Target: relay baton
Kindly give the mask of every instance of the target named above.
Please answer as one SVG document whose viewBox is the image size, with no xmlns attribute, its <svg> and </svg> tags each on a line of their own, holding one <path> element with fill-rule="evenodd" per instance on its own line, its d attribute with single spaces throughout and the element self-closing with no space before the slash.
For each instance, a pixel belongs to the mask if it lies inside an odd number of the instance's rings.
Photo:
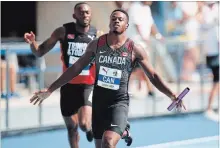
<svg viewBox="0 0 220 148">
<path fill-rule="evenodd" d="M 177 100 L 172 102 L 171 105 L 167 108 L 170 112 L 175 106 L 176 108 L 176 106 L 183 98 L 189 91 L 190 90 L 187 86 L 187 88 L 185 88 L 177 98 Z"/>
</svg>

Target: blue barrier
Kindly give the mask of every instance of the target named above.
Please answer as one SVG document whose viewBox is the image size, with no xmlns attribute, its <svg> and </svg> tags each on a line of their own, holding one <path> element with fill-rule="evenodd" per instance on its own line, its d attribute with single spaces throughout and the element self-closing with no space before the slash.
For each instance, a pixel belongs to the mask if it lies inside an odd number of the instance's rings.
<svg viewBox="0 0 220 148">
<path fill-rule="evenodd" d="M 21 74 L 35 74 L 40 72 L 40 69 L 37 67 L 28 67 L 26 68 L 19 68 L 19 69 L 18 73 Z"/>
</svg>

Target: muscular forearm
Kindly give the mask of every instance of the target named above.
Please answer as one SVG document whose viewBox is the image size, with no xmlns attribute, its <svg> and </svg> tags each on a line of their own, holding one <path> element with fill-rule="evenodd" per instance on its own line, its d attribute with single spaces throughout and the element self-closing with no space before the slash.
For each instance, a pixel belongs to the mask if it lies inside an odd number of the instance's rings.
<svg viewBox="0 0 220 148">
<path fill-rule="evenodd" d="M 173 100 L 174 98 L 175 100 L 175 95 L 166 85 L 159 76 L 159 75 L 155 73 L 156 74 L 154 74 L 152 79 L 150 79 L 153 85 L 160 91 L 166 95 Z"/>
<path fill-rule="evenodd" d="M 51 93 L 62 86 L 69 82 L 71 80 L 78 75 L 79 75 L 79 74 L 82 70 L 80 67 L 74 64 L 74 65 L 66 70 L 53 84 L 52 83 L 48 89 Z"/>
<path fill-rule="evenodd" d="M 51 43 L 50 39 L 45 40 L 42 44 L 38 45 L 36 41 L 33 41 L 31 45 L 31 49 L 34 54 L 39 57 L 40 57 L 42 56 L 54 47 L 56 43 L 56 41 L 52 42 Z"/>
</svg>

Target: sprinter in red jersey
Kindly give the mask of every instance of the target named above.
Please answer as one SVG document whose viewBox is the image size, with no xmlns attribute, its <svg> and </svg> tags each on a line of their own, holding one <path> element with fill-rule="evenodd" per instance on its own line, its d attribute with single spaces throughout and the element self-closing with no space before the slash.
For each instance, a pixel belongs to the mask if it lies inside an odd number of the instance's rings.
<svg viewBox="0 0 220 148">
<path fill-rule="evenodd" d="M 35 40 L 35 35 L 33 32 L 25 33 L 24 37 L 26 42 L 30 44 L 32 52 L 39 57 L 43 56 L 54 47 L 59 40 L 61 47 L 61 58 L 63 66 L 63 72 L 64 72 L 81 57 L 84 53 L 86 49 L 89 42 L 96 38 L 97 31 L 94 27 L 90 25 L 92 12 L 91 11 L 91 7 L 86 3 L 82 2 L 75 5 L 73 17 L 76 21 L 76 23 L 72 22 L 65 24 L 61 27 L 57 28 L 48 39 L 44 41 L 41 45 L 38 45 Z M 71 148 L 78 148 L 79 137 L 78 128 L 78 124 L 82 130 L 82 131 L 86 132 L 87 140 L 91 142 L 93 139 L 93 134 L 91 128 L 92 106 L 92 100 L 91 95 L 95 79 L 95 69 L 92 61 L 87 67 L 85 67 L 79 75 L 73 79 L 68 83 L 62 86 L 60 90 L 60 100 L 61 112 L 67 128 L 68 132 L 68 137 Z"/>
</svg>

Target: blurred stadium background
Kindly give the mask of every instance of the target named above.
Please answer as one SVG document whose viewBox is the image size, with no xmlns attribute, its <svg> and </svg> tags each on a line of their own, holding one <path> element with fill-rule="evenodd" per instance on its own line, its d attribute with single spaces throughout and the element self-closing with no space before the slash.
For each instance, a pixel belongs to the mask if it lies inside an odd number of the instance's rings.
<svg viewBox="0 0 220 148">
<path fill-rule="evenodd" d="M 130 105 L 129 118 L 134 141 L 131 147 L 147 147 L 204 148 L 218 148 L 218 142 L 219 128 L 218 126 L 219 92 L 214 99 L 213 108 L 214 112 L 210 115 L 205 112 L 207 108 L 209 93 L 212 86 L 212 74 L 210 69 L 206 65 L 206 52 L 203 47 L 205 42 L 208 38 L 201 28 L 202 24 L 198 19 L 202 13 L 198 16 L 200 6 L 201 8 L 209 5 L 207 2 L 202 5 L 198 2 L 178 2 L 176 8 L 172 7 L 173 2 L 166 2 L 154 1 L 150 7 L 153 18 L 158 29 L 165 39 L 162 43 L 154 38 L 150 38 L 150 55 L 152 63 L 155 68 L 175 92 L 180 93 L 185 87 L 189 87 L 191 91 L 184 99 L 187 110 L 182 113 L 172 112 L 168 112 L 166 108 L 171 103 L 168 98 L 154 88 L 155 95 L 150 97 L 143 81 L 141 90 L 137 90 L 137 82 L 135 81 L 129 86 L 132 96 Z M 1 142 L 2 148 L 45 148 L 51 147 L 55 148 L 68 147 L 68 144 L 65 127 L 60 113 L 59 102 L 59 89 L 55 92 L 40 106 L 34 106 L 28 102 L 35 91 L 49 86 L 61 73 L 60 51 L 59 44 L 48 54 L 42 58 L 37 58 L 32 54 L 28 45 L 24 43 L 23 36 L 25 32 L 33 31 L 36 35 L 37 41 L 41 42 L 51 35 L 53 30 L 65 23 L 73 21 L 72 16 L 73 8 L 76 2 L 48 2 L 44 1 L 34 2 L 7 2 L 3 1 L 1 5 L 1 68 L 6 62 L 6 75 L 4 88 L 1 93 Z M 92 24 L 105 33 L 108 32 L 109 15 L 116 7 L 116 2 L 87 2 L 91 5 L 93 13 Z M 11 95 L 10 89 L 11 85 L 10 71 L 15 68 L 16 83 L 15 92 Z M 184 57 L 187 51 L 196 56 L 196 61 L 193 68 L 183 67 L 184 63 L 190 65 L 190 58 Z M 94 147 L 94 143 L 88 143 L 81 132 L 80 148 Z M 209 13 L 208 16 L 219 15 L 219 3 L 214 3 L 217 7 L 217 13 Z M 193 21 L 188 20 L 178 13 L 189 15 Z M 120 141 L 119 147 L 126 147 L 124 142 Z M 181 77 L 183 73 L 189 76 L 186 78 Z M 219 22 L 214 27 L 219 28 Z M 187 29 L 185 23 L 189 25 Z M 215 34 L 219 34 L 219 29 Z M 174 14 L 173 18 L 170 14 Z"/>
</svg>

